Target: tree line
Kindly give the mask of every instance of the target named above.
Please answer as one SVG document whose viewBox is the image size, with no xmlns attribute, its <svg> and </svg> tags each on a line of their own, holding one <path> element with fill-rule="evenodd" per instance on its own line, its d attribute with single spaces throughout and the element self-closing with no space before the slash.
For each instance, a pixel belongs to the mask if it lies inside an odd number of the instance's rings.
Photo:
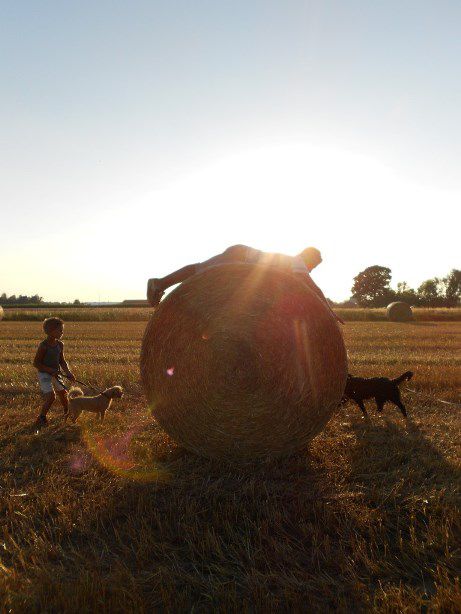
<svg viewBox="0 0 461 614">
<path fill-rule="evenodd" d="M 375 265 L 367 268 L 354 277 L 354 283 L 351 289 L 352 295 L 350 300 L 340 304 L 344 306 L 351 306 L 356 304 L 363 307 L 384 307 L 394 301 L 402 301 L 414 306 L 435 307 L 453 307 L 461 305 L 461 270 L 453 269 L 446 277 L 429 279 L 423 282 L 417 289 L 413 289 L 405 281 L 397 283 L 397 291 L 390 287 L 391 275 L 391 268 Z M 41 296 L 12 295 L 8 297 L 4 292 L 0 297 L 0 306 L 27 305 L 46 305 Z M 81 305 L 80 301 L 77 299 L 71 303 L 52 303 L 64 305 Z"/>
<path fill-rule="evenodd" d="M 23 295 L 16 296 L 16 295 L 7 296 L 5 292 L 0 295 L 0 305 L 19 304 L 38 304 L 43 302 L 43 298 L 38 295 L 29 296 Z"/>
<path fill-rule="evenodd" d="M 7 307 L 28 305 L 35 306 L 41 306 L 46 307 L 49 303 L 44 301 L 42 296 L 36 295 L 29 296 L 25 295 L 18 295 L 20 296 L 13 295 L 9 296 L 5 293 L 0 294 L 0 306 L 5 306 Z M 50 303 L 53 305 L 79 305 L 82 303 L 77 299 L 71 303 L 65 302 L 60 303 L 56 302 Z"/>
<path fill-rule="evenodd" d="M 446 277 L 429 279 L 423 282 L 417 289 L 413 289 L 404 281 L 397 284 L 397 290 L 393 290 L 390 286 L 391 276 L 391 268 L 375 265 L 364 269 L 354 277 L 354 283 L 351 289 L 352 294 L 351 299 L 360 306 L 367 307 L 383 307 L 394 301 L 403 301 L 413 306 L 434 307 L 454 307 L 461 305 L 461 270 L 453 269 Z"/>
</svg>

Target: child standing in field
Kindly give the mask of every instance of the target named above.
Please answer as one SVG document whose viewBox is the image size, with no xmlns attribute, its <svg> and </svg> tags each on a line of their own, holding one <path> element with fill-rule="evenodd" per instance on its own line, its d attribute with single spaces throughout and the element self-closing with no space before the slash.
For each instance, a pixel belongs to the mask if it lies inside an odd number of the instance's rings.
<svg viewBox="0 0 461 614">
<path fill-rule="evenodd" d="M 43 329 L 47 336 L 45 340 L 40 343 L 37 350 L 33 364 L 38 371 L 38 376 L 41 390 L 43 397 L 43 404 L 39 415 L 36 422 L 37 426 L 40 428 L 48 424 L 46 416 L 54 401 L 57 393 L 64 410 L 64 415 L 67 416 L 68 410 L 68 398 L 66 390 L 56 377 L 59 373 L 61 369 L 70 380 L 76 380 L 69 368 L 64 356 L 64 343 L 60 340 L 63 335 L 64 325 L 63 321 L 59 318 L 47 318 L 43 324 Z"/>
</svg>

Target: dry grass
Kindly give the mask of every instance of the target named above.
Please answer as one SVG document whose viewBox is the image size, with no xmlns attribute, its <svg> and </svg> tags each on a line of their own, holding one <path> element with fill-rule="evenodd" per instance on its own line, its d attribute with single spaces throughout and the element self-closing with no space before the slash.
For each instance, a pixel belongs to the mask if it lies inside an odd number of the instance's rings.
<svg viewBox="0 0 461 614">
<path fill-rule="evenodd" d="M 23 308 L 4 308 L 4 319 L 8 321 L 42 321 L 47 317 L 59 317 L 68 322 L 102 322 L 109 321 L 126 322 L 131 321 L 136 322 L 147 321 L 153 309 L 147 307 L 132 307 L 128 308 L 106 307 L 75 307 L 64 308 L 57 307 L 53 308 L 35 308 L 31 309 Z M 386 308 L 345 308 L 337 307 L 333 310 L 346 321 L 387 321 Z M 413 308 L 414 321 L 461 321 L 461 307 L 459 308 Z"/>
<path fill-rule="evenodd" d="M 4 308 L 4 319 L 10 321 L 42 321 L 48 317 L 59 317 L 68 322 L 108 322 L 147 321 L 152 312 L 152 308 L 146 308 L 132 307 L 128 308 L 106 307 L 70 307 L 66 308 L 54 307 L 46 308 Z"/>
<path fill-rule="evenodd" d="M 403 393 L 412 420 L 405 423 L 396 409 L 388 407 L 381 419 L 370 407 L 371 420 L 367 423 L 353 405 L 340 410 L 309 450 L 284 462 L 236 468 L 186 454 L 165 436 L 146 414 L 138 380 L 138 358 L 142 323 L 69 323 L 65 333 L 67 357 L 80 377 L 102 385 L 122 384 L 128 392 L 102 425 L 86 416 L 78 426 L 61 427 L 58 408 L 52 410 L 52 426 L 36 435 L 30 427 L 38 401 L 31 360 L 41 332 L 38 323 L 1 322 L 0 327 L 0 579 L 0 611 L 97 612 L 206 611 L 255 612 L 325 610 L 392 612 L 459 611 L 461 593 L 455 577 L 459 568 L 459 408 L 436 403 L 434 396 L 459 402 L 461 326 L 455 323 L 400 324 L 384 323 L 351 323 L 344 328 L 353 373 L 364 375 L 383 374 L 396 375 L 409 368 L 416 372 L 412 386 L 430 398 Z"/>
</svg>

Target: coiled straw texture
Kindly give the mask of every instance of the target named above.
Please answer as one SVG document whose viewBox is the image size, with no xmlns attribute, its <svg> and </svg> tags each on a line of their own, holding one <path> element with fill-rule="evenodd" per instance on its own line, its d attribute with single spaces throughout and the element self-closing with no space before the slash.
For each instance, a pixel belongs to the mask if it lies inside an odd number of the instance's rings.
<svg viewBox="0 0 461 614">
<path fill-rule="evenodd" d="M 226 264 L 212 267 L 184 282 L 162 302 L 151 317 L 144 334 L 141 355 L 141 377 L 152 414 L 171 437 L 188 449 L 206 457 L 242 461 L 289 455 L 304 447 L 323 429 L 341 400 L 347 374 L 347 358 L 341 331 L 326 306 L 303 282 L 274 268 L 244 264 Z"/>
</svg>

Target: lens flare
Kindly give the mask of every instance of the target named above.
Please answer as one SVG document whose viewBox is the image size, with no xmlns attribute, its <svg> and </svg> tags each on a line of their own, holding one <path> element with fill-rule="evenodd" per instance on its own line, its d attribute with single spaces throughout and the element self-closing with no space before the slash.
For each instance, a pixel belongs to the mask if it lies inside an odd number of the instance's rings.
<svg viewBox="0 0 461 614">
<path fill-rule="evenodd" d="M 70 472 L 75 475 L 79 475 L 85 471 L 89 466 L 91 464 L 91 460 L 87 452 L 83 451 L 77 451 L 71 459 L 70 464 Z"/>
<path fill-rule="evenodd" d="M 312 366 L 311 362 L 312 358 L 308 334 L 308 329 L 305 322 L 298 319 L 294 319 L 293 325 L 297 362 L 298 387 L 301 394 L 306 386 L 307 386 L 311 392 L 314 402 L 318 404 L 319 395 L 317 387 L 315 382 L 312 378 Z"/>
<path fill-rule="evenodd" d="M 152 432 L 153 422 L 141 422 L 129 425 L 119 433 L 102 433 L 96 422 L 88 420 L 88 424 L 83 424 L 82 437 L 88 452 L 96 461 L 106 469 L 118 476 L 134 481 L 146 483 L 153 482 L 164 482 L 170 480 L 171 473 L 151 456 L 155 446 L 154 438 Z M 71 460 L 71 471 L 75 473 L 82 473 L 88 466 L 91 460 L 80 453 Z"/>
</svg>

